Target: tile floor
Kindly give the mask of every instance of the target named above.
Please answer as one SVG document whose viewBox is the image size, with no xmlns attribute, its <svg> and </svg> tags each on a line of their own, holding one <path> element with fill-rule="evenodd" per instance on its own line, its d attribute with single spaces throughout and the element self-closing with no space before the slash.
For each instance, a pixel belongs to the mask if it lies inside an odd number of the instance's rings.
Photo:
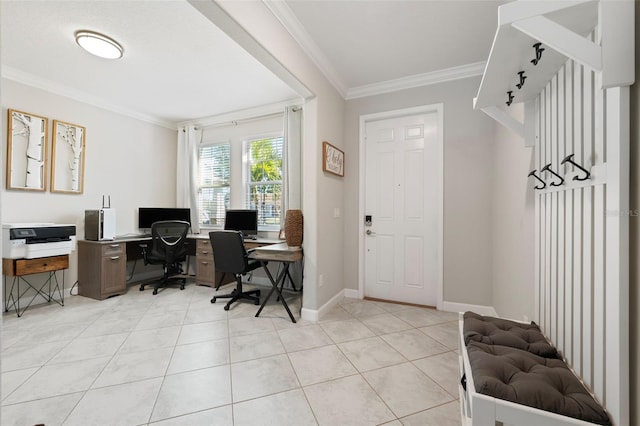
<svg viewBox="0 0 640 426">
<path fill-rule="evenodd" d="M 132 285 L 127 294 L 102 301 L 68 295 L 64 308 L 54 304 L 31 308 L 19 319 L 12 313 L 3 314 L 1 368 L 1 425 L 10 425 L 220 425 L 394 425 L 460 425 L 457 385 L 457 314 L 386 303 L 345 299 L 317 323 L 301 321 L 293 325 L 274 296 L 259 318 L 254 318 L 257 306 L 241 303 L 224 312 L 223 303 L 210 304 L 214 290 L 189 283 L 185 291 L 170 287 L 153 296 L 150 289 L 142 292 Z M 300 310 L 300 295 L 287 297 L 297 318 Z M 232 286 L 224 286 L 219 292 L 227 293 Z"/>
</svg>

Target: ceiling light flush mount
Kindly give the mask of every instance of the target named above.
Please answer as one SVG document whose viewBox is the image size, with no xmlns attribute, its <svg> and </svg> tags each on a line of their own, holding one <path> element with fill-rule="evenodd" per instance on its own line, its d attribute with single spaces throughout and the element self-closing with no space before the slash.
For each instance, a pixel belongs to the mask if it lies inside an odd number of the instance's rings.
<svg viewBox="0 0 640 426">
<path fill-rule="evenodd" d="M 123 48 L 118 42 L 107 36 L 93 31 L 85 30 L 80 30 L 75 33 L 75 39 L 78 45 L 88 52 L 99 57 L 109 59 L 120 59 L 123 55 Z"/>
</svg>

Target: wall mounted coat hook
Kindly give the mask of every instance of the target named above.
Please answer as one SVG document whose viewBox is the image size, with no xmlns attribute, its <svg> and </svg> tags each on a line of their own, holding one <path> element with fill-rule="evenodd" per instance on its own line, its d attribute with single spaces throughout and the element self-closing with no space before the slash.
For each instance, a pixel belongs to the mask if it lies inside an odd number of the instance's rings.
<svg viewBox="0 0 640 426">
<path fill-rule="evenodd" d="M 545 49 L 540 47 L 542 43 L 538 42 L 531 46 L 535 48 L 535 58 L 530 62 L 535 66 L 536 66 L 541 58 L 542 54 L 542 53 Z"/>
<path fill-rule="evenodd" d="M 524 82 L 527 77 L 524 74 L 525 71 L 524 70 L 517 73 L 519 76 L 519 83 L 515 85 L 519 89 L 520 89 L 524 86 Z"/>
<path fill-rule="evenodd" d="M 507 92 L 508 96 L 508 101 L 506 103 L 507 106 L 510 106 L 512 103 L 514 98 L 513 93 L 513 91 L 509 91 Z"/>
<path fill-rule="evenodd" d="M 528 175 L 528 177 L 532 177 L 532 176 L 540 182 L 541 182 L 542 186 L 536 185 L 534 188 L 538 190 L 541 190 L 545 188 L 546 186 L 546 182 L 536 175 L 536 170 L 532 170 Z"/>
<path fill-rule="evenodd" d="M 541 173 L 546 171 L 552 174 L 561 180 L 558 182 L 551 182 L 550 185 L 553 186 L 559 186 L 563 184 L 564 182 L 564 178 L 552 170 L 551 169 L 551 163 L 549 163 L 541 169 Z"/>
<path fill-rule="evenodd" d="M 561 164 L 569 163 L 580 170 L 586 174 L 583 176 L 575 176 L 574 175 L 573 180 L 581 181 L 588 180 L 590 177 L 590 172 L 580 165 L 578 164 L 573 160 L 574 154 L 570 154 L 570 155 L 564 158 L 561 162 Z"/>
</svg>

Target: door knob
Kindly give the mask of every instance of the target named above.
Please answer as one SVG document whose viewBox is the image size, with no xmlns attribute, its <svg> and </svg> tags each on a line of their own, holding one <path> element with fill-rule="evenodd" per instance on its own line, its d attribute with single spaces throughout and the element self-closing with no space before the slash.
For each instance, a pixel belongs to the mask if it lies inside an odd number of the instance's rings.
<svg viewBox="0 0 640 426">
<path fill-rule="evenodd" d="M 375 235 L 375 232 L 371 231 L 372 230 L 368 229 L 366 230 L 366 234 L 370 236 L 371 235 Z"/>
</svg>

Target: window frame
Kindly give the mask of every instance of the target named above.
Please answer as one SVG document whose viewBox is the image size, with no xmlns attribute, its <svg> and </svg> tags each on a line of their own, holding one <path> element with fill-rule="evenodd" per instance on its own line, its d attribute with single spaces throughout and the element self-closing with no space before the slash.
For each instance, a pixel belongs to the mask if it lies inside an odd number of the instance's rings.
<svg viewBox="0 0 640 426">
<path fill-rule="evenodd" d="M 232 141 L 227 139 L 228 140 L 219 140 L 202 142 L 198 147 L 198 217 L 200 228 L 209 229 L 222 229 L 224 225 L 224 220 L 222 224 L 205 224 L 200 221 L 202 213 L 202 207 L 200 203 L 200 199 L 202 194 L 202 188 L 229 188 L 229 206 L 225 205 L 225 210 L 229 209 L 231 203 L 230 196 L 233 186 L 233 181 L 232 177 L 233 173 L 233 156 Z M 201 152 L 202 148 L 217 146 L 221 145 L 227 145 L 229 148 L 229 180 L 227 185 L 209 185 L 205 186 L 201 185 L 202 177 L 200 176 L 201 166 Z"/>
<path fill-rule="evenodd" d="M 229 205 L 225 205 L 225 209 L 237 209 L 248 208 L 250 180 L 250 164 L 249 151 L 251 142 L 258 140 L 282 138 L 282 172 L 280 181 L 267 181 L 271 184 L 279 184 L 284 191 L 285 169 L 284 131 L 267 131 L 241 135 L 237 137 L 211 139 L 202 141 L 198 146 L 198 210 L 201 209 L 200 199 L 203 188 L 213 188 L 221 186 L 200 186 L 201 178 L 200 174 L 201 165 L 200 150 L 204 147 L 219 145 L 229 145 L 229 165 L 230 169 L 229 182 Z M 280 201 L 280 223 L 273 225 L 258 225 L 258 230 L 265 232 L 278 232 L 282 225 L 282 195 Z M 206 224 L 200 223 L 200 229 L 207 230 L 223 229 L 224 222 L 217 224 Z M 198 219 L 202 218 L 199 210 Z M 264 183 L 252 183 L 255 185 Z"/>
<path fill-rule="evenodd" d="M 284 189 L 285 173 L 286 173 L 285 166 L 284 132 L 265 132 L 242 138 L 242 168 L 243 172 L 242 193 L 242 198 L 243 208 L 249 208 L 250 187 L 254 186 L 267 184 L 280 185 L 282 193 Z M 277 139 L 282 138 L 281 173 L 281 180 L 277 181 L 251 182 L 250 175 L 250 167 L 251 163 L 250 156 L 250 147 L 252 142 L 268 139 Z M 258 231 L 279 231 L 281 228 L 282 214 L 280 214 L 279 223 L 274 225 L 258 224 Z M 282 212 L 282 194 L 280 200 L 280 212 Z"/>
</svg>

